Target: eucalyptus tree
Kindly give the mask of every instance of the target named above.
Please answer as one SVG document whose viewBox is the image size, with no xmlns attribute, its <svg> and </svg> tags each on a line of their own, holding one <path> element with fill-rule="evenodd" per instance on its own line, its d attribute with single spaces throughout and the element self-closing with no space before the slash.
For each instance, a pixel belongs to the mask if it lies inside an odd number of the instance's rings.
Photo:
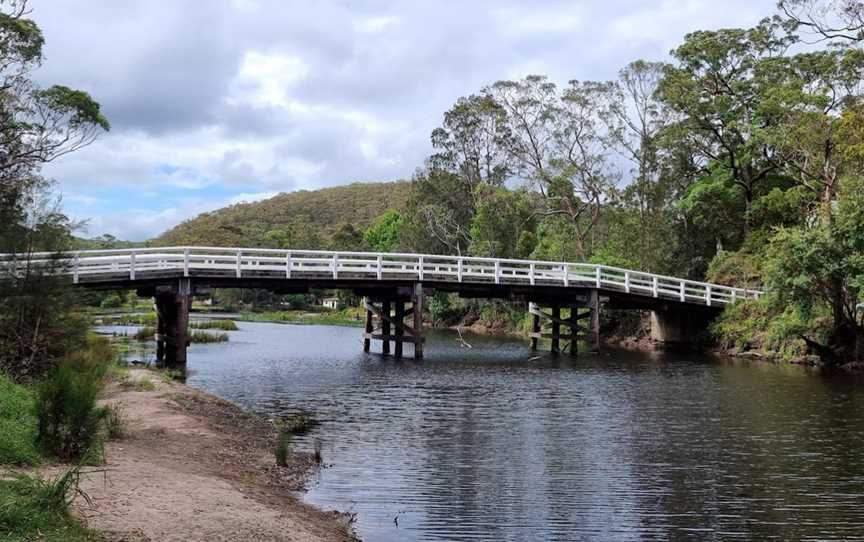
<svg viewBox="0 0 864 542">
<path fill-rule="evenodd" d="M 624 67 L 619 73 L 618 80 L 609 89 L 611 98 L 601 114 L 615 149 L 632 167 L 629 181 L 619 190 L 609 211 L 607 243 L 613 243 L 615 247 L 607 247 L 607 252 L 611 250 L 626 255 L 641 268 L 658 272 L 664 271 L 671 263 L 672 253 L 677 245 L 675 238 L 676 213 L 673 204 L 686 184 L 680 181 L 684 178 L 675 166 L 678 157 L 671 151 L 680 152 L 680 147 L 664 145 L 664 134 L 671 121 L 671 112 L 657 93 L 666 66 L 662 63 L 637 60 Z"/>
<path fill-rule="evenodd" d="M 87 93 L 60 85 L 42 88 L 32 79 L 32 72 L 41 64 L 44 38 L 37 24 L 29 18 L 27 0 L 0 0 L 0 252 L 29 253 L 36 250 L 56 251 L 65 247 L 70 237 L 71 222 L 60 211 L 58 201 L 50 195 L 51 183 L 38 174 L 43 164 L 88 145 L 109 126 L 98 105 Z M 51 271 L 61 261 L 53 259 L 47 264 L 32 265 L 29 256 L 24 259 L 24 272 L 8 272 L 4 265 L 0 279 L 0 368 L 20 377 L 37 375 L 51 367 L 54 360 L 83 343 L 86 326 L 67 311 L 71 300 L 63 284 Z"/>
<path fill-rule="evenodd" d="M 458 99 L 455 105 L 444 114 L 443 125 L 432 132 L 431 139 L 435 152 L 429 159 L 430 167 L 457 174 L 466 185 L 465 192 L 472 195 L 475 206 L 479 203 L 480 193 L 485 186 L 497 187 L 503 185 L 511 174 L 510 159 L 501 142 L 506 138 L 506 115 L 502 107 L 487 95 L 480 94 Z"/>
<path fill-rule="evenodd" d="M 766 279 L 780 308 L 795 311 L 803 323 L 797 331 L 801 338 L 827 362 L 837 363 L 864 359 L 864 311 L 860 311 L 864 298 L 864 177 L 851 177 L 840 189 L 835 219 L 828 223 L 820 223 L 814 227 L 801 227 L 781 228 L 772 242 L 767 268 Z M 825 307 L 828 317 L 823 319 Z"/>
<path fill-rule="evenodd" d="M 724 29 L 713 31 L 698 31 L 687 35 L 684 43 L 672 52 L 675 62 L 666 67 L 659 89 L 660 97 L 673 110 L 679 133 L 698 154 L 704 168 L 711 164 L 724 167 L 732 183 L 740 187 L 746 215 L 745 228 L 749 223 L 749 211 L 767 181 L 778 167 L 772 157 L 773 147 L 761 136 L 775 119 L 764 116 L 760 98 L 761 84 L 754 75 L 761 62 L 783 56 L 796 38 L 788 32 L 790 26 L 775 19 L 765 20 L 752 29 Z"/>
<path fill-rule="evenodd" d="M 610 159 L 612 141 L 600 113 L 606 109 L 612 87 L 611 83 L 571 81 L 562 91 L 544 76 L 529 76 L 519 81 L 500 81 L 485 90 L 506 112 L 507 123 L 506 138 L 501 142 L 511 158 L 516 175 L 542 195 L 544 204 L 538 213 L 548 219 L 563 217 L 569 224 L 582 257 L 588 257 L 593 250 L 595 229 L 600 221 L 602 207 L 607 201 L 619 177 Z"/>
<path fill-rule="evenodd" d="M 852 48 L 815 51 L 771 60 L 758 67 L 759 80 L 764 81 L 761 107 L 764 115 L 776 120 L 764 130 L 764 137 L 775 149 L 771 159 L 812 194 L 819 205 L 821 221 L 831 221 L 835 197 L 844 176 L 861 174 L 858 160 L 846 151 L 851 140 L 848 131 L 850 115 L 843 115 L 847 108 L 854 108 L 861 103 L 864 71 L 864 51 Z"/>
<path fill-rule="evenodd" d="M 808 30 L 821 38 L 838 42 L 857 43 L 864 41 L 864 4 L 859 0 L 779 0 L 778 6 L 785 16 L 794 23 L 800 29 Z"/>
<path fill-rule="evenodd" d="M 29 12 L 26 0 L 0 0 L 0 202 L 4 219 L 0 226 L 12 227 L 16 222 L 15 213 L 21 213 L 29 198 L 45 186 L 45 182 L 38 174 L 39 168 L 44 164 L 92 143 L 100 132 L 109 129 L 109 125 L 96 102 L 85 92 L 58 85 L 42 89 L 33 80 L 30 73 L 42 63 L 44 38 L 37 24 L 28 18 Z M 7 244 L 15 240 L 8 233 L 2 236 Z"/>
</svg>

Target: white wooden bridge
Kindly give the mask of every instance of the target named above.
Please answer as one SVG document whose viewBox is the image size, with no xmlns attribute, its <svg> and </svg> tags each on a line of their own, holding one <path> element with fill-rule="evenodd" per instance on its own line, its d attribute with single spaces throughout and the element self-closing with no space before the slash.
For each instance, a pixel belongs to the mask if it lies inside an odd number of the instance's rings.
<svg viewBox="0 0 864 542">
<path fill-rule="evenodd" d="M 171 330 L 178 325 L 185 327 L 191 295 L 206 287 L 259 287 L 281 292 L 307 291 L 311 288 L 349 288 L 367 297 L 367 329 L 365 335 L 367 350 L 370 339 L 382 340 L 387 353 L 391 339 L 396 342 L 397 354 L 401 354 L 401 342 L 415 343 L 415 357 L 422 356 L 422 306 L 424 294 L 434 290 L 455 292 L 467 297 L 497 297 L 531 302 L 535 320 L 532 341 L 549 336 L 553 341 L 553 349 L 557 351 L 561 325 L 571 327 L 571 343 L 586 337 L 598 341 L 600 302 L 619 307 L 663 311 L 671 307 L 711 309 L 711 313 L 737 300 L 760 297 L 757 291 L 596 264 L 398 253 L 350 252 L 183 246 L 81 251 L 59 255 L 40 253 L 24 258 L 14 255 L 0 255 L 0 264 L 14 272 L 29 264 L 59 264 L 58 271 L 67 274 L 73 283 L 84 287 L 117 289 L 135 288 L 143 295 L 153 295 L 166 326 L 159 334 L 173 336 L 169 342 L 185 342 L 185 331 Z M 414 327 L 404 324 L 405 301 L 413 303 Z M 541 317 L 552 321 L 552 335 L 543 333 L 538 324 Z M 591 330 L 578 325 L 578 321 L 593 313 Z M 381 320 L 381 333 L 370 330 L 375 315 Z M 570 319 L 561 319 L 560 308 L 572 308 Z M 544 313 L 539 306 L 552 307 L 552 314 Z M 180 300 L 179 315 L 172 307 Z M 579 308 L 588 308 L 588 313 L 579 315 Z"/>
</svg>

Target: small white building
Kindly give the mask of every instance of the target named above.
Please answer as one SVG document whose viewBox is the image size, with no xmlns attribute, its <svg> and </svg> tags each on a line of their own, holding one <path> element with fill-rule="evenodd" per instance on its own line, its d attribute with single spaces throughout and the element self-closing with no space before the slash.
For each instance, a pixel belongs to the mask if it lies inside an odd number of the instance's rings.
<svg viewBox="0 0 864 542">
<path fill-rule="evenodd" d="M 336 310 L 339 308 L 339 304 L 340 302 L 339 298 L 334 296 L 335 297 L 329 297 L 322 299 L 321 304 L 326 308 Z"/>
</svg>

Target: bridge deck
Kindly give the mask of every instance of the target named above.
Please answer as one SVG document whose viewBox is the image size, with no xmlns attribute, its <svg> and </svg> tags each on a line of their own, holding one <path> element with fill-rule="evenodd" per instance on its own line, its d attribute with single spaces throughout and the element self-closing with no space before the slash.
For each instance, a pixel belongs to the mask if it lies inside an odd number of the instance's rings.
<svg viewBox="0 0 864 542">
<path fill-rule="evenodd" d="M 312 282 L 319 287 L 357 287 L 422 282 L 455 291 L 484 289 L 491 291 L 517 288 L 522 292 L 568 289 L 576 290 L 595 289 L 637 300 L 666 301 L 713 307 L 718 307 L 746 298 L 757 298 L 762 292 L 595 264 L 410 254 L 201 247 L 148 248 L 80 251 L 66 254 L 59 258 L 65 272 L 75 284 L 124 287 L 176 277 L 196 277 L 226 286 L 235 285 Z M 14 268 L 22 265 L 19 257 L 0 254 L 0 261 Z M 32 255 L 31 262 L 47 262 L 53 255 L 43 253 Z"/>
</svg>

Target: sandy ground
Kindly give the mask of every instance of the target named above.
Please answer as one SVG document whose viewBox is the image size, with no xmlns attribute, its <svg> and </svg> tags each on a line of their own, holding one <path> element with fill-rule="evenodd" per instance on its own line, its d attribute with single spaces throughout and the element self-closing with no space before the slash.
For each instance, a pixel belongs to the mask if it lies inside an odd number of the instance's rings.
<svg viewBox="0 0 864 542">
<path fill-rule="evenodd" d="M 180 384 L 167 382 L 149 371 L 137 369 L 132 371 L 132 379 L 147 378 L 157 385 L 155 391 L 135 391 L 112 384 L 107 391 L 105 401 L 125 405 L 128 436 L 106 446 L 104 472 L 92 472 L 82 479 L 82 487 L 92 500 L 92 506 L 78 498 L 74 510 L 90 527 L 105 533 L 108 540 L 119 541 L 264 541 L 330 541 L 353 540 L 347 517 L 333 512 L 323 512 L 298 500 L 291 492 L 302 489 L 303 481 L 313 464 L 312 457 L 293 454 L 287 467 L 276 467 L 273 453 L 273 429 L 268 422 L 246 414 L 233 405 Z"/>
</svg>

